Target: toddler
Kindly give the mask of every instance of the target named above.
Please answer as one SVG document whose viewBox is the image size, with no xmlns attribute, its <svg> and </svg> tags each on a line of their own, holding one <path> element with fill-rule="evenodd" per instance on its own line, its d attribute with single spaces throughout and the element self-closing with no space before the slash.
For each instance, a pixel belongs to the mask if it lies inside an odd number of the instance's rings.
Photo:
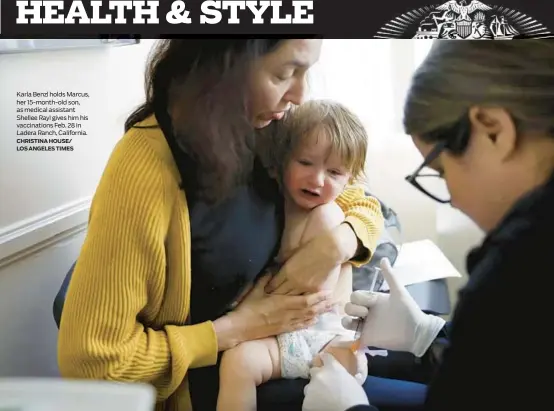
<svg viewBox="0 0 554 411">
<path fill-rule="evenodd" d="M 282 265 L 295 250 L 325 230 L 334 228 L 344 221 L 344 214 L 335 201 L 347 184 L 351 183 L 363 174 L 367 148 L 367 134 L 357 116 L 340 104 L 327 101 L 308 101 L 287 114 L 275 127 L 270 156 L 265 160 L 280 182 L 285 200 L 285 225 L 277 260 L 277 265 Z M 305 329 L 283 334 L 276 337 L 246 342 L 224 352 L 220 368 L 220 388 L 217 406 L 217 411 L 247 411 L 256 410 L 256 387 L 270 379 L 285 378 L 309 378 L 309 371 L 312 365 L 318 365 L 320 352 L 330 352 L 362 385 L 367 375 L 367 361 L 365 355 L 351 349 L 355 335 L 341 326 L 341 318 L 344 314 L 343 307 L 349 300 L 352 289 L 352 266 L 347 262 L 330 275 L 335 300 L 339 302 L 336 310 L 319 316 L 316 324 Z"/>
</svg>

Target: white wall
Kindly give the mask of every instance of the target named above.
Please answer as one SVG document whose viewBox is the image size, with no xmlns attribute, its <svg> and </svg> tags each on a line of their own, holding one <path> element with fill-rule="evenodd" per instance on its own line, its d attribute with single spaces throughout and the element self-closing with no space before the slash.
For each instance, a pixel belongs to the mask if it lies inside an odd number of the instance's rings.
<svg viewBox="0 0 554 411">
<path fill-rule="evenodd" d="M 140 45 L 119 48 L 64 51 L 7 55 L 0 55 L 0 121 L 2 125 L 0 143 L 0 196 L 3 200 L 0 210 L 0 260 L 34 242 L 37 237 L 37 225 L 44 232 L 48 221 L 49 231 L 45 232 L 42 239 L 49 237 L 56 229 L 52 225 L 60 225 L 64 219 L 86 216 L 86 209 L 108 156 L 115 143 L 122 133 L 122 121 L 127 111 L 143 97 L 142 79 L 144 67 L 144 58 L 151 45 L 150 40 Z M 88 92 L 91 98 L 82 100 L 81 112 L 90 118 L 81 124 L 89 136 L 74 136 L 74 152 L 28 152 L 16 151 L 16 108 L 16 92 L 79 91 Z M 32 239 L 24 241 L 30 232 L 35 232 Z"/>
<path fill-rule="evenodd" d="M 141 45 L 103 50 L 98 49 L 0 56 L 0 375 L 56 375 L 56 330 L 52 315 L 52 302 L 65 273 L 77 256 L 84 238 L 89 202 L 113 145 L 121 137 L 125 116 L 143 99 L 143 79 L 145 58 L 153 42 L 146 40 Z M 463 270 L 464 255 L 471 244 L 476 244 L 481 234 L 456 211 L 438 206 L 404 182 L 402 178 L 420 164 L 421 158 L 401 129 L 401 104 L 412 70 L 425 51 L 424 41 L 415 50 L 411 41 L 365 40 L 325 40 L 321 62 L 314 68 L 311 85 L 311 96 L 339 99 L 357 112 L 367 125 L 372 139 L 368 157 L 368 171 L 372 191 L 396 209 L 403 225 L 405 242 L 425 237 L 435 240 L 459 269 Z M 25 153 L 15 151 L 15 92 L 24 90 L 43 91 L 60 89 L 89 92 L 91 97 L 83 109 L 90 119 L 87 126 L 88 137 L 76 137 L 75 152 Z"/>
<path fill-rule="evenodd" d="M 108 157 L 115 143 L 122 135 L 125 116 L 143 99 L 143 79 L 145 58 L 152 45 L 152 40 L 145 40 L 139 45 L 105 49 L 95 49 L 0 55 L 0 331 L 0 376 L 13 375 L 52 375 L 57 373 L 56 358 L 56 330 L 52 315 L 52 302 L 65 273 L 77 256 L 83 241 L 90 201 Z M 82 114 L 88 115 L 89 121 L 83 125 L 89 136 L 75 136 L 74 152 L 16 152 L 16 91 L 87 91 L 91 97 L 81 105 Z"/>
<path fill-rule="evenodd" d="M 66 272 L 72 264 L 84 239 L 84 231 L 79 231 L 48 247 L 43 248 L 0 269 L 0 377 L 9 376 L 58 376 L 57 357 L 57 329 L 53 318 L 52 303 Z"/>
<path fill-rule="evenodd" d="M 366 172 L 370 190 L 392 206 L 400 216 L 406 241 L 424 238 L 437 239 L 436 221 L 437 217 L 437 208 L 434 202 L 423 195 L 404 182 L 404 176 L 413 171 L 421 162 L 421 157 L 411 142 L 410 138 L 402 132 L 402 104 L 409 82 L 410 77 L 416 65 L 414 41 L 370 40 L 325 40 L 321 58 L 312 73 L 310 98 L 329 98 L 338 100 L 349 107 L 361 118 L 369 132 L 370 138 Z"/>
</svg>

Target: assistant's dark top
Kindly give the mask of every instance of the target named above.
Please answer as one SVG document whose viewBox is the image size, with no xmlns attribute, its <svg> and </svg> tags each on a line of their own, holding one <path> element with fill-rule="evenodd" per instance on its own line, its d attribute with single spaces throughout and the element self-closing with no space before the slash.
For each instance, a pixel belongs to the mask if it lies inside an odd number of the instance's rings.
<svg viewBox="0 0 554 411">
<path fill-rule="evenodd" d="M 195 186 L 196 181 L 194 161 L 178 148 L 172 134 L 171 124 L 166 111 L 160 108 L 156 112 L 156 116 L 171 149 L 183 180 L 183 187 L 187 197 L 191 227 L 192 282 L 191 299 L 191 322 L 194 324 L 216 319 L 226 312 L 244 288 L 251 283 L 271 263 L 278 251 L 284 222 L 283 200 L 275 180 L 271 179 L 260 161 L 255 160 L 251 180 L 237 189 L 229 199 L 216 205 L 211 205 L 197 198 Z M 190 369 L 188 373 L 193 410 L 215 411 L 219 385 L 218 370 L 219 362 L 215 366 Z"/>
<path fill-rule="evenodd" d="M 459 295 L 459 301 L 448 330 L 449 340 L 428 391 L 424 411 L 517 410 L 539 410 L 549 408 L 553 397 L 551 384 L 547 384 L 551 377 L 554 342 L 549 325 L 552 321 L 554 261 L 554 175 L 546 184 L 520 200 L 494 231 L 489 233 L 481 246 L 472 251 L 467 257 L 467 270 L 470 276 L 468 283 Z M 376 407 L 358 406 L 348 411 L 376 411 Z"/>
</svg>

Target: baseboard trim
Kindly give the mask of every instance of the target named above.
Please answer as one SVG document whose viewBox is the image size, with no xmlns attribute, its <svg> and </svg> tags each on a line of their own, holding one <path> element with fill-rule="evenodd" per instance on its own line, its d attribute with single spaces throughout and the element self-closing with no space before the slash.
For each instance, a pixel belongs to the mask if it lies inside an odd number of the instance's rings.
<svg viewBox="0 0 554 411">
<path fill-rule="evenodd" d="M 87 197 L 49 211 L 43 214 L 7 227 L 0 231 L 0 268 L 37 252 L 47 247 L 60 242 L 86 229 L 90 207 L 91 197 Z"/>
</svg>

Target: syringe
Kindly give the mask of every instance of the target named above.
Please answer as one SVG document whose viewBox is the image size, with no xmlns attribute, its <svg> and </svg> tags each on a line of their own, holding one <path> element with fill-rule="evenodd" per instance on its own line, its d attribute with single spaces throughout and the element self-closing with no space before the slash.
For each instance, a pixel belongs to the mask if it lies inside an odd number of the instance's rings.
<svg viewBox="0 0 554 411">
<path fill-rule="evenodd" d="M 361 334 L 363 327 L 364 323 L 362 319 L 359 319 L 356 328 L 354 341 L 350 347 L 352 352 L 355 353 L 360 349 L 361 341 Z M 368 291 L 373 292 L 376 284 L 377 278 L 379 277 L 380 273 L 380 268 L 376 267 L 375 270 L 375 274 L 373 278 L 372 282 Z"/>
</svg>

